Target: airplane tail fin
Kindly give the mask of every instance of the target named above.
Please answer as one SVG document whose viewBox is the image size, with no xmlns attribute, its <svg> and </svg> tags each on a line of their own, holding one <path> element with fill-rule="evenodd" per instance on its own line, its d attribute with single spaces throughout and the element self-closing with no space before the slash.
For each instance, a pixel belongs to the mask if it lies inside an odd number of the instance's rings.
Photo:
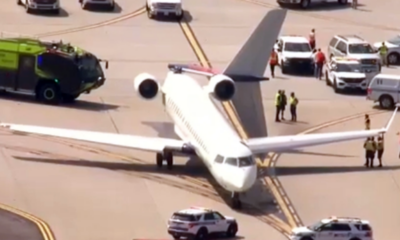
<svg viewBox="0 0 400 240">
<path fill-rule="evenodd" d="M 268 80 L 268 78 L 264 77 L 264 73 L 276 40 L 279 34 L 286 16 L 287 10 L 283 9 L 275 9 L 268 12 L 253 32 L 247 41 L 242 47 L 234 58 L 225 70 L 223 74 L 229 76 L 235 81 L 241 82 L 252 81 Z"/>
</svg>

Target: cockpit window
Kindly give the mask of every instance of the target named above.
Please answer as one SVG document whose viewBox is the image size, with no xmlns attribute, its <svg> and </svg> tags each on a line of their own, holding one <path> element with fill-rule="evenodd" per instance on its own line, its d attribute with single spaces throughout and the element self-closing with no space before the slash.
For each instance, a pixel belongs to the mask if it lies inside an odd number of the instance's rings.
<svg viewBox="0 0 400 240">
<path fill-rule="evenodd" d="M 224 163 L 230 165 L 234 166 L 238 166 L 238 162 L 236 158 L 226 158 Z"/>
<path fill-rule="evenodd" d="M 215 160 L 216 163 L 223 163 L 224 158 L 222 156 L 218 155 L 217 156 Z"/>
<path fill-rule="evenodd" d="M 244 167 L 254 165 L 254 161 L 252 157 L 241 157 L 243 158 L 239 158 L 239 167 Z"/>
</svg>

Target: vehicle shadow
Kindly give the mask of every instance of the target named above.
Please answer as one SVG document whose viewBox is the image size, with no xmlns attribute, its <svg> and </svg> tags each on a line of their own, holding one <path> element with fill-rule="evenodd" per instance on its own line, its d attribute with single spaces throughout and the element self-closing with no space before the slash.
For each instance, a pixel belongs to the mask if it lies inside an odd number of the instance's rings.
<svg viewBox="0 0 400 240">
<path fill-rule="evenodd" d="M 156 21 L 163 22 L 173 22 L 175 23 L 180 21 L 178 20 L 177 20 L 175 16 L 156 16 L 158 17 L 154 17 L 155 22 Z M 186 10 L 183 10 L 183 13 L 184 15 L 181 21 L 183 22 L 190 23 L 193 19 L 193 18 L 190 12 Z"/>
<path fill-rule="evenodd" d="M 330 3 L 312 4 L 312 6 L 310 8 L 306 9 L 302 9 L 299 7 L 294 7 L 296 6 L 291 7 L 289 6 L 285 6 L 285 8 L 286 8 L 297 11 L 307 11 L 318 12 L 322 11 L 324 12 L 345 10 L 348 9 L 352 9 L 351 4 L 351 0 L 350 0 L 348 4 L 343 5 L 336 3 Z M 358 9 L 361 7 L 367 6 L 364 4 L 358 3 L 356 11 L 357 10 L 366 11 L 370 12 L 370 10 L 362 9 Z"/>
<path fill-rule="evenodd" d="M 68 108 L 80 110 L 93 111 L 102 111 L 113 110 L 118 108 L 121 106 L 110 104 L 97 102 L 93 102 L 84 100 L 77 100 L 73 103 L 62 103 L 58 105 L 47 105 L 36 100 L 34 96 L 9 93 L 1 93 L 0 96 L 0 100 L 5 101 L 16 101 L 31 104 L 35 104 L 48 106 L 52 106 L 60 108 Z"/>
<path fill-rule="evenodd" d="M 41 10 L 37 10 L 30 13 L 31 15 L 39 17 L 48 17 L 55 18 L 59 17 L 60 18 L 65 17 L 69 17 L 69 13 L 63 8 L 60 8 L 59 13 L 52 13 L 45 11 Z"/>
<path fill-rule="evenodd" d="M 122 13 L 123 11 L 122 7 L 116 2 L 115 1 L 115 6 L 113 10 L 111 11 L 106 8 L 109 6 L 94 5 L 90 6 L 89 5 L 87 9 L 84 9 L 89 12 L 100 13 L 112 13 L 116 14 L 118 13 Z"/>
</svg>

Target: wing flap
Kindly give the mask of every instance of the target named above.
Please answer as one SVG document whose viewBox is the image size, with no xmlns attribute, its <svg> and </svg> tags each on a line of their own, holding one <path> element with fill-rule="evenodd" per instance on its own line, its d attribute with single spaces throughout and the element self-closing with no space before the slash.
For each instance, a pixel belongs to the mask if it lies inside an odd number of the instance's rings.
<svg viewBox="0 0 400 240">
<path fill-rule="evenodd" d="M 70 139 L 115 146 L 154 152 L 161 152 L 165 149 L 167 149 L 179 151 L 185 147 L 185 143 L 182 141 L 173 139 L 150 137 L 144 137 L 140 136 L 97 132 L 92 131 L 74 130 L 46 127 L 3 123 L 2 123 L 1 122 L 0 127 L 7 128 L 12 131 L 50 136 Z"/>
<path fill-rule="evenodd" d="M 250 139 L 244 143 L 252 150 L 253 154 L 258 154 L 265 153 L 271 151 L 279 151 L 319 145 L 359 139 L 375 136 L 387 132 L 392 124 L 395 116 L 397 112 L 397 107 L 393 114 L 385 127 L 378 129 L 368 130 L 327 133 L 312 134 L 298 135 L 284 136 L 256 138 Z"/>
</svg>

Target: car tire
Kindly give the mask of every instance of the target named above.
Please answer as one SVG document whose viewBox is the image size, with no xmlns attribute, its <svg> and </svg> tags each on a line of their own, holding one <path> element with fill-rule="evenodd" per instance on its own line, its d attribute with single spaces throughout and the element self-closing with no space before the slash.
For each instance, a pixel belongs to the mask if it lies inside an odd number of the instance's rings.
<svg viewBox="0 0 400 240">
<path fill-rule="evenodd" d="M 387 57 L 387 63 L 390 65 L 394 65 L 399 64 L 400 60 L 400 56 L 399 53 L 393 52 L 395 53 L 390 53 Z"/>
<path fill-rule="evenodd" d="M 337 87 L 337 83 L 336 79 L 334 79 L 333 84 L 333 86 L 332 86 L 335 93 L 339 93 L 339 89 Z"/>
<path fill-rule="evenodd" d="M 381 108 L 386 109 L 390 109 L 394 108 L 395 104 L 394 103 L 394 99 L 389 95 L 384 95 L 380 96 L 379 100 L 379 104 Z"/>
<path fill-rule="evenodd" d="M 338 3 L 341 5 L 347 5 L 348 4 L 348 0 L 338 0 Z"/>
<path fill-rule="evenodd" d="M 52 11 L 53 14 L 58 15 L 60 14 L 60 9 L 56 9 Z"/>
<path fill-rule="evenodd" d="M 21 0 L 17 0 L 16 3 L 17 1 L 17 5 L 22 5 L 22 4 Z"/>
<path fill-rule="evenodd" d="M 60 92 L 59 87 L 56 83 L 45 83 L 39 87 L 38 95 L 38 99 L 43 102 L 47 104 L 59 104 L 61 100 L 62 96 Z"/>
<path fill-rule="evenodd" d="M 327 86 L 330 86 L 331 84 L 329 80 L 328 73 L 329 72 L 325 71 L 325 81 Z"/>
<path fill-rule="evenodd" d="M 176 240 L 180 239 L 180 236 L 178 235 L 173 235 L 174 240 Z"/>
<path fill-rule="evenodd" d="M 349 240 L 360 240 L 362 239 L 356 238 L 352 238 Z"/>
<path fill-rule="evenodd" d="M 203 227 L 204 228 L 199 229 L 197 233 L 196 234 L 194 239 L 197 240 L 203 240 L 207 239 L 208 233 L 207 229 Z"/>
<path fill-rule="evenodd" d="M 236 236 L 238 229 L 238 227 L 236 223 L 231 223 L 233 224 L 230 224 L 227 230 L 226 235 L 229 238 L 234 238 Z"/>
<path fill-rule="evenodd" d="M 315 240 L 313 238 L 308 236 L 305 236 L 300 239 L 301 240 Z"/>
<path fill-rule="evenodd" d="M 284 66 L 282 60 L 280 64 L 281 72 L 282 74 L 286 74 L 287 72 L 287 70 Z"/>
<path fill-rule="evenodd" d="M 302 9 L 306 9 L 310 8 L 310 0 L 302 0 L 300 4 L 300 6 Z"/>
<path fill-rule="evenodd" d="M 182 10 L 181 14 L 176 16 L 177 21 L 181 21 L 183 19 L 184 15 L 183 11 Z"/>
<path fill-rule="evenodd" d="M 109 11 L 114 11 L 115 9 L 115 3 L 112 3 L 108 8 Z"/>
<path fill-rule="evenodd" d="M 32 9 L 30 9 L 28 5 L 25 5 L 25 9 L 26 13 L 30 14 L 31 12 L 32 14 Z"/>
<path fill-rule="evenodd" d="M 163 155 L 161 153 L 157 153 L 156 156 L 156 163 L 158 168 L 162 168 L 163 164 Z"/>
</svg>

